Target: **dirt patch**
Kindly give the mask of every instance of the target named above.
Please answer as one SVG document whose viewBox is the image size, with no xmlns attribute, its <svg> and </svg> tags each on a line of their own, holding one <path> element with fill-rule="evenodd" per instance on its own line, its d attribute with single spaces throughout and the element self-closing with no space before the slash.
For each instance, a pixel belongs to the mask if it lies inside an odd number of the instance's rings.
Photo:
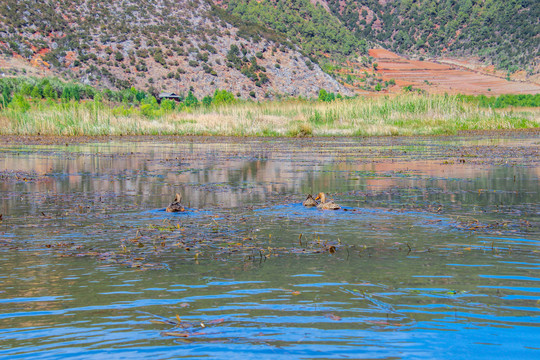
<svg viewBox="0 0 540 360">
<path fill-rule="evenodd" d="M 400 59 L 400 56 L 392 52 L 385 49 L 370 49 L 368 52 L 369 56 L 371 56 L 378 59 L 386 58 L 391 59 Z"/>
<path fill-rule="evenodd" d="M 371 49 L 368 54 L 375 58 L 378 65 L 377 73 L 381 75 L 386 80 L 394 79 L 399 86 L 411 85 L 417 89 L 421 89 L 431 94 L 441 94 L 446 93 L 453 94 L 457 93 L 479 95 L 524 94 L 533 94 L 540 93 L 540 85 L 522 80 L 507 80 L 501 73 L 486 74 L 482 69 L 469 66 L 464 62 L 446 60 L 442 61 L 428 61 L 410 60 L 384 49 Z M 392 91 L 401 90 L 398 86 L 389 90 Z"/>
</svg>

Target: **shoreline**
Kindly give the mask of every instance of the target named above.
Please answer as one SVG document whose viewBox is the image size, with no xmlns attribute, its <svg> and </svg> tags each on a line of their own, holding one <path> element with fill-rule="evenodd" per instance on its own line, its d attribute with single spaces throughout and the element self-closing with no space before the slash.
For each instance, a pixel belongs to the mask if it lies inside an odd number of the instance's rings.
<svg viewBox="0 0 540 360">
<path fill-rule="evenodd" d="M 423 139 L 434 138 L 438 139 L 445 138 L 473 137 L 492 138 L 516 138 L 530 136 L 540 136 L 540 128 L 528 128 L 526 129 L 474 130 L 467 130 L 459 131 L 455 134 L 411 135 L 372 135 L 350 136 L 310 136 L 300 137 L 278 136 L 257 136 L 245 135 L 241 136 L 219 135 L 98 135 L 94 136 L 84 135 L 71 136 L 67 135 L 6 135 L 0 134 L 0 145 L 13 145 L 9 143 L 16 143 L 22 145 L 71 145 L 97 143 L 104 143 L 113 141 L 132 142 L 146 142 L 150 141 L 159 142 L 177 142 L 187 140 L 191 142 L 226 142 L 242 140 L 269 141 L 299 141 L 306 142 L 329 139 L 360 139 L 369 140 L 382 139 L 386 140 L 391 139 Z"/>
</svg>

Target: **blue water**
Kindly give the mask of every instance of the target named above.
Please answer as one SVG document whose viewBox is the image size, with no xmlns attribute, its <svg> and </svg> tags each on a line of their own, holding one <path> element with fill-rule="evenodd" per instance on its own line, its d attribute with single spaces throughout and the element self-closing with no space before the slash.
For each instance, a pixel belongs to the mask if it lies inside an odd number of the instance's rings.
<svg viewBox="0 0 540 360">
<path fill-rule="evenodd" d="M 344 358 L 471 359 L 513 358 L 531 359 L 540 357 L 540 255 L 539 159 L 525 158 L 522 166 L 502 166 L 488 157 L 470 165 L 447 165 L 447 142 L 429 139 L 394 139 L 390 146 L 380 139 L 368 144 L 349 139 L 303 141 L 301 146 L 289 141 L 264 142 L 256 140 L 224 146 L 221 140 L 187 143 L 104 143 L 70 147 L 34 146 L 22 154 L 15 145 L 2 147 L 0 163 L 4 170 L 35 171 L 35 178 L 27 182 L 5 177 L 0 187 L 2 221 L 0 225 L 0 357 L 12 359 L 110 359 L 243 358 L 340 359 Z M 307 193 L 326 192 L 348 211 L 325 212 L 300 206 Z M 189 212 L 172 214 L 162 211 L 177 191 L 183 193 Z M 370 158 L 370 151 L 393 151 Z M 309 152 L 324 145 L 326 152 Z M 423 143 L 412 151 L 414 141 Z"/>
</svg>

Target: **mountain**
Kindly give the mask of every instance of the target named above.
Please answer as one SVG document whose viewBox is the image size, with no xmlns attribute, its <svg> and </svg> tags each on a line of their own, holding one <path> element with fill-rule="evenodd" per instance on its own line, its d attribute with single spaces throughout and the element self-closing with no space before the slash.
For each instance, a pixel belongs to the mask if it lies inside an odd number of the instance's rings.
<svg viewBox="0 0 540 360">
<path fill-rule="evenodd" d="M 530 74 L 540 73 L 540 6 L 537 0 L 320 0 L 325 2 L 331 13 L 337 17 L 349 30 L 354 32 L 357 38 L 364 38 L 385 48 L 402 54 L 435 56 L 476 57 L 478 61 L 495 65 L 512 73 L 519 69 L 525 70 Z"/>
<path fill-rule="evenodd" d="M 414 56 L 474 58 L 478 62 L 512 72 L 522 69 L 531 75 L 540 73 L 540 7 L 537 0 L 317 0 L 219 0 L 218 3 L 232 13 L 247 21 L 259 23 L 286 35 L 310 54 L 323 60 L 330 53 L 333 59 L 354 54 L 365 55 L 367 44 L 392 50 L 402 55 Z"/>
<path fill-rule="evenodd" d="M 132 86 L 155 93 L 163 90 L 185 93 L 191 90 L 199 97 L 213 93 L 217 89 L 226 89 L 243 98 L 260 98 L 287 95 L 315 96 L 321 88 L 350 96 L 351 92 L 325 73 L 282 34 L 242 20 L 203 0 L 76 0 L 72 1 L 34 0 L 4 0 L 0 5 L 0 64 L 5 72 L 7 66 L 20 67 L 24 73 L 30 64 L 45 74 L 56 74 L 85 83 L 120 89 Z"/>
<path fill-rule="evenodd" d="M 191 90 L 199 97 L 211 94 L 217 89 L 225 89 L 242 98 L 274 98 L 282 95 L 315 96 L 321 89 L 346 95 L 358 92 L 400 91 L 403 84 L 398 77 L 388 77 L 389 70 L 377 63 L 377 57 L 369 56 L 368 48 L 382 48 L 391 50 L 404 59 L 451 61 L 459 67 L 509 80 L 538 82 L 540 78 L 540 7 L 534 0 L 155 0 L 3 0 L 0 4 L 0 73 L 17 73 L 56 75 L 94 85 L 118 89 L 134 87 L 155 93 L 165 90 L 184 94 Z M 386 61 L 394 70 L 397 64 Z M 421 79 L 427 84 L 433 79 Z"/>
<path fill-rule="evenodd" d="M 222 7 L 229 13 L 234 15 L 247 22 L 260 24 L 285 36 L 294 43 L 299 45 L 305 53 L 318 60 L 330 59 L 344 61 L 348 56 L 367 53 L 367 42 L 361 38 L 357 38 L 354 33 L 344 26 L 340 20 L 331 14 L 325 0 L 312 1 L 308 0 L 215 0 L 217 5 Z"/>
</svg>

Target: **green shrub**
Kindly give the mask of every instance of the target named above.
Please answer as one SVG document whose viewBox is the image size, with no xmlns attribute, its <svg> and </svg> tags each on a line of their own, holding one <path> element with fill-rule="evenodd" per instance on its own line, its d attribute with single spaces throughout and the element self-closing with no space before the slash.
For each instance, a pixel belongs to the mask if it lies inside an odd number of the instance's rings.
<svg viewBox="0 0 540 360">
<path fill-rule="evenodd" d="M 120 51 L 116 51 L 115 54 L 115 58 L 117 62 L 122 62 L 124 60 L 124 56 L 123 55 Z"/>
<path fill-rule="evenodd" d="M 184 101 L 185 106 L 188 107 L 197 107 L 199 104 L 199 102 L 197 98 L 193 93 L 194 92 L 190 91 L 189 92 L 185 100 Z"/>
<path fill-rule="evenodd" d="M 216 105 L 227 104 L 231 104 L 235 102 L 236 100 L 234 94 L 225 90 L 220 90 L 216 89 L 214 93 L 213 102 Z"/>
<path fill-rule="evenodd" d="M 212 104 L 213 99 L 212 96 L 206 95 L 208 96 L 203 97 L 202 101 L 201 101 L 203 106 L 208 107 Z"/>
<path fill-rule="evenodd" d="M 327 92 L 325 89 L 321 89 L 319 92 L 318 99 L 319 101 L 328 102 L 334 101 L 336 99 L 336 95 L 335 94 L 331 92 Z"/>
<path fill-rule="evenodd" d="M 23 95 L 19 94 L 15 94 L 12 101 L 10 102 L 9 106 L 14 109 L 24 113 L 30 109 L 30 103 L 25 99 Z"/>
<path fill-rule="evenodd" d="M 30 95 L 33 98 L 31 99 L 37 100 L 42 98 L 42 95 L 40 90 L 38 86 L 34 86 L 34 87 Z"/>
<path fill-rule="evenodd" d="M 164 99 L 163 101 L 162 99 L 160 106 L 162 110 L 166 111 L 170 111 L 174 110 L 176 106 L 176 102 L 173 100 L 168 99 Z"/>
</svg>

